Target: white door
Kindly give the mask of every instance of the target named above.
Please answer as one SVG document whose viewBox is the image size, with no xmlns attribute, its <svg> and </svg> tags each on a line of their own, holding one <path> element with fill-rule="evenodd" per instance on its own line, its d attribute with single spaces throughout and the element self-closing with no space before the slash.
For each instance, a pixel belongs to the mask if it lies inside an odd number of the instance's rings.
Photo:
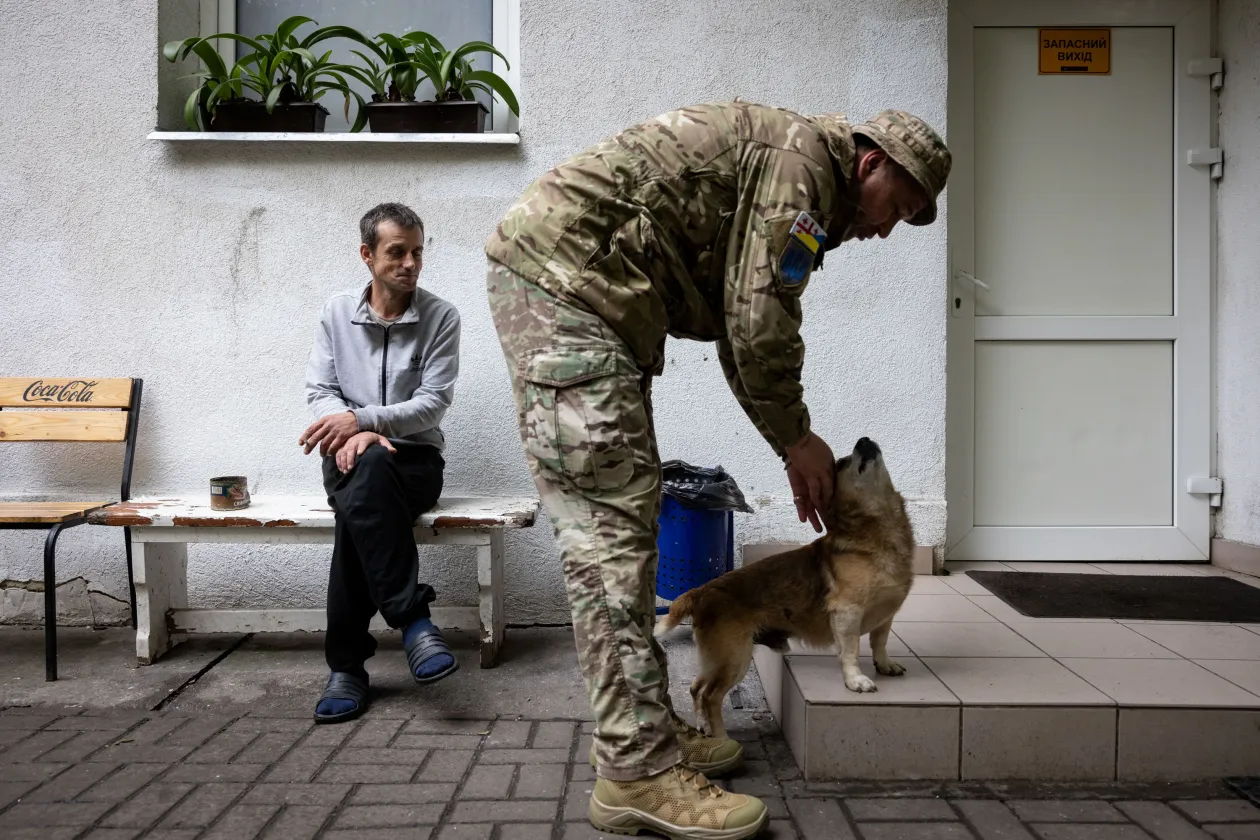
<svg viewBox="0 0 1260 840">
<path fill-rule="evenodd" d="M 957 161 L 947 192 L 951 271 L 949 309 L 948 558 L 958 560 L 1206 560 L 1211 519 L 1208 496 L 1189 492 L 1190 480 L 1211 476 L 1210 396 L 1211 180 L 1208 168 L 1188 164 L 1188 151 L 1209 147 L 1211 94 L 1208 77 L 1188 75 L 1188 61 L 1209 57 L 1210 8 L 1207 0 L 1127 0 L 1123 2 L 1008 2 L 957 0 L 951 2 L 949 140 Z M 1108 73 L 1041 72 L 1042 28 L 1104 27 L 1110 59 Z"/>
</svg>

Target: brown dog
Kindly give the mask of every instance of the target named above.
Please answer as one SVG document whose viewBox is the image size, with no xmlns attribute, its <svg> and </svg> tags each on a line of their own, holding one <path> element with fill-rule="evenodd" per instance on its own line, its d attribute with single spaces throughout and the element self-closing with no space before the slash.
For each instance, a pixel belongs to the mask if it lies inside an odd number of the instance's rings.
<svg viewBox="0 0 1260 840">
<path fill-rule="evenodd" d="M 886 645 L 893 618 L 911 589 L 913 537 L 903 500 L 886 471 L 879 445 L 863 437 L 851 453 L 835 463 L 835 490 L 832 506 L 825 518 L 827 533 L 811 544 L 732 571 L 675 599 L 659 630 L 665 632 L 690 615 L 702 672 L 692 683 L 691 692 L 698 721 L 714 736 L 726 735 L 720 711 L 724 697 L 747 673 L 755 642 L 786 653 L 788 638 L 797 638 L 816 648 L 836 644 L 846 688 L 856 692 L 877 691 L 874 681 L 862 674 L 858 664 L 859 636 L 869 633 L 876 671 L 885 676 L 900 676 L 906 670 L 887 656 Z"/>
</svg>

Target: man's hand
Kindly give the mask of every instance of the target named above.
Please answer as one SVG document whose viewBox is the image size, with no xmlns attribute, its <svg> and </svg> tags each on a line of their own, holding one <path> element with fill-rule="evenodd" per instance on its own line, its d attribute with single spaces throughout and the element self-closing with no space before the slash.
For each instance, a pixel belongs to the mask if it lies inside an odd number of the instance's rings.
<svg viewBox="0 0 1260 840">
<path fill-rule="evenodd" d="M 833 490 L 835 460 L 831 448 L 818 436 L 812 432 L 795 445 L 787 449 L 787 474 L 800 521 L 805 522 L 807 518 L 816 532 L 821 532 L 823 517 L 831 503 Z"/>
<path fill-rule="evenodd" d="M 357 458 L 363 454 L 371 445 L 378 444 L 384 447 L 391 453 L 396 454 L 396 450 L 386 437 L 370 431 L 365 431 L 354 435 L 336 452 L 335 457 L 337 467 L 343 474 L 349 472 L 353 468 Z"/>
<path fill-rule="evenodd" d="M 318 445 L 322 456 L 334 454 L 352 437 L 359 432 L 358 422 L 354 413 L 348 411 L 327 416 L 310 425 L 303 433 L 299 440 L 299 444 L 305 447 L 305 454 L 309 454 Z"/>
</svg>

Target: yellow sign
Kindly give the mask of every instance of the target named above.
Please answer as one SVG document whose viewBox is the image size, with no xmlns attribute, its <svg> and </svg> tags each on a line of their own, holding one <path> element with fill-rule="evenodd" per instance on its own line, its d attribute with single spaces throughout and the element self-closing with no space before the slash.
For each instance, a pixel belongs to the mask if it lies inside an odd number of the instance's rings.
<svg viewBox="0 0 1260 840">
<path fill-rule="evenodd" d="M 1110 74 L 1111 29 L 1039 29 L 1039 74 Z"/>
</svg>

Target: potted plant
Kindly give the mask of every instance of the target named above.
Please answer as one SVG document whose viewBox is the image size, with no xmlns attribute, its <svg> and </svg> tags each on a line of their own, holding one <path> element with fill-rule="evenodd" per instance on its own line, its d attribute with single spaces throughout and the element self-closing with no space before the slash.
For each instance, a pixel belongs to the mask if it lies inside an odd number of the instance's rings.
<svg viewBox="0 0 1260 840">
<path fill-rule="evenodd" d="M 469 54 L 480 52 L 494 54 L 508 61 L 494 46 L 484 41 L 471 41 L 453 50 L 446 50 L 437 38 L 425 32 L 414 32 L 400 36 L 381 34 L 376 42 L 363 41 L 374 53 L 375 59 L 356 50 L 355 54 L 365 63 L 363 68 L 344 67 L 343 72 L 358 79 L 373 90 L 372 101 L 366 104 L 367 121 L 374 133 L 393 132 L 438 132 L 483 133 L 488 109 L 475 99 L 475 93 L 481 91 L 493 96 L 497 94 L 513 113 L 519 116 L 519 106 L 513 90 L 504 79 L 492 71 L 474 69 Z M 431 101 L 415 102 L 417 88 L 425 79 L 433 85 L 436 97 Z"/>
<path fill-rule="evenodd" d="M 363 99 L 346 83 L 344 66 L 330 62 L 331 50 L 318 57 L 310 50 L 315 44 L 333 37 L 349 37 L 361 41 L 366 39 L 350 27 L 332 26 L 317 29 L 300 42 L 294 33 L 302 24 L 316 22 L 305 16 L 292 16 L 280 24 L 275 32 L 251 38 L 234 33 L 221 33 L 203 38 L 191 38 L 166 44 L 162 54 L 173 63 L 195 53 L 206 66 L 196 74 L 203 82 L 187 99 L 184 111 L 185 122 L 194 130 L 258 132 L 322 132 L 328 112 L 318 101 L 331 89 L 344 94 L 347 119 L 352 96 L 363 109 Z M 254 50 L 239 58 L 229 69 L 209 41 L 224 38 L 234 40 Z M 246 89 L 259 95 L 258 101 L 246 97 Z"/>
</svg>

